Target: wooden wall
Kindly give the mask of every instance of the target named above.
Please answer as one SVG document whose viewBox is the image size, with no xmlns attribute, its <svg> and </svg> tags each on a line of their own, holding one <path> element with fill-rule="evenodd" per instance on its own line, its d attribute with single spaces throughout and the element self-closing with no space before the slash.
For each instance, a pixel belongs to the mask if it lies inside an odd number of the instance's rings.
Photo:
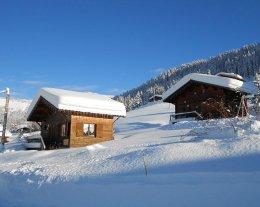
<svg viewBox="0 0 260 207">
<path fill-rule="evenodd" d="M 42 124 L 41 134 L 44 140 L 47 149 L 64 148 L 69 147 L 70 124 L 70 120 L 60 112 L 56 112 L 49 116 L 47 120 L 43 121 Z M 65 132 L 65 136 L 61 136 L 61 127 L 64 123 L 66 127 Z M 48 130 L 43 129 L 47 126 L 48 126 Z"/>
<path fill-rule="evenodd" d="M 101 142 L 112 140 L 114 139 L 113 126 L 113 117 L 91 117 L 80 115 L 71 115 L 71 119 L 70 140 L 70 147 L 80 147 L 87 146 L 93 144 L 95 144 Z M 96 126 L 96 132 L 95 136 L 84 136 L 83 133 L 83 128 L 79 126 L 83 126 L 83 124 L 95 124 Z"/>
<path fill-rule="evenodd" d="M 177 113 L 181 112 L 185 112 L 196 111 L 200 113 L 202 112 L 201 105 L 201 103 L 206 101 L 207 99 L 211 98 L 220 99 L 217 97 L 224 97 L 224 93 L 222 89 L 220 88 L 216 88 L 209 86 L 205 86 L 201 84 L 191 84 L 184 89 L 183 89 L 175 99 L 174 101 L 176 112 Z"/>
<path fill-rule="evenodd" d="M 242 95 L 233 91 L 218 87 L 204 84 L 196 82 L 191 82 L 186 86 L 181 89 L 170 102 L 175 104 L 176 113 L 196 111 L 201 114 L 205 119 L 210 118 L 223 118 L 219 105 L 220 101 L 224 103 L 225 108 L 230 109 L 230 112 L 224 116 L 231 117 L 236 115 L 238 110 Z"/>
</svg>

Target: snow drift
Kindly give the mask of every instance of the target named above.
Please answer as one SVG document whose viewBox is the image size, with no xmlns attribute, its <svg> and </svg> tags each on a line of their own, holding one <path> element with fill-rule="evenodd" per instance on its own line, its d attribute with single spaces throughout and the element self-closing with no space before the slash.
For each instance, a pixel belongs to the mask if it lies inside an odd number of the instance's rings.
<svg viewBox="0 0 260 207">
<path fill-rule="evenodd" d="M 25 151 L 20 149 L 20 140 L 13 139 L 0 154 L 0 194 L 1 206 L 87 206 L 201 206 L 252 206 L 259 206 L 260 199 L 259 195 L 260 179 L 260 142 L 259 129 L 260 123 L 252 117 L 247 120 L 238 120 L 234 119 L 187 122 L 181 122 L 174 125 L 168 125 L 169 116 L 174 110 L 173 105 L 159 102 L 149 104 L 128 113 L 126 118 L 120 118 L 117 122 L 115 140 L 81 148 L 45 151 Z M 145 173 L 145 165 L 147 169 L 147 177 Z"/>
</svg>

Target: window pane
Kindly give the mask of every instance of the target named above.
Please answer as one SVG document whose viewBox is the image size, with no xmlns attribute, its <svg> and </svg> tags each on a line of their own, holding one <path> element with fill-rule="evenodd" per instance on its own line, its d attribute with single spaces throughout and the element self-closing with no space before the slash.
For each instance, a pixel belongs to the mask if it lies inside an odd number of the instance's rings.
<svg viewBox="0 0 260 207">
<path fill-rule="evenodd" d="M 61 127 L 60 135 L 63 137 L 67 136 L 66 135 L 66 125 L 64 124 L 62 124 Z"/>
<path fill-rule="evenodd" d="M 91 136 L 95 136 L 95 124 L 89 124 L 89 133 L 90 131 L 89 135 Z"/>
<path fill-rule="evenodd" d="M 89 124 L 83 124 L 83 134 L 84 136 L 88 136 L 88 134 Z"/>
</svg>

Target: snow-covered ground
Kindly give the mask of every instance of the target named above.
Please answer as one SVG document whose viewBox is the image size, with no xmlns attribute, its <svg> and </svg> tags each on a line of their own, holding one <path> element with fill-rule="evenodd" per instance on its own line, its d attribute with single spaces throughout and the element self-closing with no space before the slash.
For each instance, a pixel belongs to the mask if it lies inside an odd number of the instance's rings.
<svg viewBox="0 0 260 207">
<path fill-rule="evenodd" d="M 6 146 L 5 151 L 0 152 L 0 206 L 115 206 L 200 206 L 248 206 L 252 207 L 260 205 L 260 122 L 253 119 L 241 120 L 228 119 L 224 120 L 184 122 L 173 125 L 168 125 L 169 115 L 175 109 L 172 105 L 158 102 L 149 104 L 128 113 L 126 118 L 120 118 L 116 123 L 116 129 L 115 140 L 81 148 L 44 151 L 23 151 L 22 144 L 15 138 Z M 145 171 L 145 166 L 147 171 L 147 177 Z"/>
</svg>

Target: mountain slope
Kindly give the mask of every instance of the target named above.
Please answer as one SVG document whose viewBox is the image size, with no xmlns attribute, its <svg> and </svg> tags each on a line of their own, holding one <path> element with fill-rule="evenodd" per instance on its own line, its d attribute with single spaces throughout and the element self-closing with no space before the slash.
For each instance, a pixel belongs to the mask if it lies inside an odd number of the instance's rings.
<svg viewBox="0 0 260 207">
<path fill-rule="evenodd" d="M 9 108 L 10 112 L 17 111 L 26 111 L 28 108 L 31 102 L 30 100 L 22 99 L 12 99 L 11 97 L 9 104 Z M 5 105 L 5 100 L 6 102 L 5 98 L 0 97 L 0 107 L 3 111 L 3 109 Z"/>
<path fill-rule="evenodd" d="M 9 108 L 8 121 L 7 128 L 12 129 L 16 129 L 25 125 L 31 125 L 31 123 L 27 123 L 26 118 L 26 113 L 29 106 L 31 102 L 30 100 L 20 99 L 15 99 L 11 98 L 9 104 Z M 4 121 L 3 120 L 4 109 L 5 103 L 5 98 L 0 97 L 0 122 Z"/>
</svg>

